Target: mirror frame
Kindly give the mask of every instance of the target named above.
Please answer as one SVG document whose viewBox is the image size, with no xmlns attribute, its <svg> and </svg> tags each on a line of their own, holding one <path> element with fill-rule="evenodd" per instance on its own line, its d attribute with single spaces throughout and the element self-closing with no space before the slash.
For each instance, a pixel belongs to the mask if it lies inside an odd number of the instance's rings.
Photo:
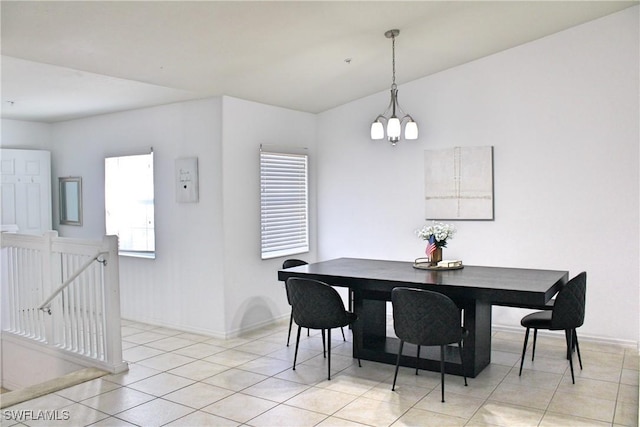
<svg viewBox="0 0 640 427">
<path fill-rule="evenodd" d="M 82 214 L 83 210 L 82 201 L 82 177 L 59 177 L 59 207 L 60 219 L 59 221 L 61 225 L 67 225 L 82 226 Z M 77 202 L 75 206 L 69 202 L 73 202 L 73 196 Z M 70 212 L 71 208 L 75 212 Z M 74 214 L 76 215 L 70 215 L 70 213 Z"/>
</svg>

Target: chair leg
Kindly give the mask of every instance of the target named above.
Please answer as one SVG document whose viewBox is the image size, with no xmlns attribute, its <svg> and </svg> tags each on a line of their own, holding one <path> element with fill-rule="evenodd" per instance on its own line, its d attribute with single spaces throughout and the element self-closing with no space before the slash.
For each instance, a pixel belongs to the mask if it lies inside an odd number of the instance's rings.
<svg viewBox="0 0 640 427">
<path fill-rule="evenodd" d="M 461 341 L 459 342 L 458 343 L 459 353 L 460 355 L 461 367 L 463 375 L 465 386 L 468 386 L 467 382 L 466 371 L 464 366 L 463 353 L 462 341 Z"/>
<path fill-rule="evenodd" d="M 567 329 L 569 330 L 565 330 L 566 341 L 567 340 L 571 337 L 571 348 L 567 348 L 567 352 L 566 357 L 568 361 L 571 355 L 575 350 L 575 342 L 573 339 L 573 330 L 571 329 Z"/>
<path fill-rule="evenodd" d="M 419 365 L 420 351 L 421 347 L 419 344 L 417 347 L 416 364 L 416 370 L 415 375 L 418 375 Z"/>
<path fill-rule="evenodd" d="M 346 341 L 346 339 L 345 335 L 344 330 L 345 329 L 341 328 L 342 335 L 343 337 L 343 341 L 347 342 Z"/>
<path fill-rule="evenodd" d="M 325 331 L 323 328 L 321 331 L 323 346 L 323 357 L 326 358 L 326 353 L 325 336 Z"/>
<path fill-rule="evenodd" d="M 297 358 L 297 356 L 299 345 L 300 338 L 301 328 L 299 325 L 297 331 L 296 345 L 295 349 L 293 366 L 293 370 L 295 370 Z"/>
<path fill-rule="evenodd" d="M 579 361 L 579 365 L 581 370 L 583 369 L 582 364 L 579 346 L 576 329 L 575 331 L 575 328 L 573 331 L 573 336 L 575 347 L 576 348 Z"/>
<path fill-rule="evenodd" d="M 538 330 L 534 328 L 533 346 L 532 349 L 532 362 L 534 361 L 535 353 L 537 338 L 537 334 Z"/>
<path fill-rule="evenodd" d="M 567 350 L 569 355 L 569 361 L 571 373 L 572 381 L 573 384 L 575 384 L 574 372 L 573 368 L 572 355 L 571 347 L 572 349 L 572 341 L 573 335 L 572 330 L 569 329 L 565 331 L 566 333 Z"/>
<path fill-rule="evenodd" d="M 327 329 L 327 350 L 328 370 L 328 380 L 332 379 L 331 378 L 331 329 Z"/>
<path fill-rule="evenodd" d="M 526 349 L 528 342 L 530 328 L 527 328 L 526 330 L 523 348 L 521 360 L 521 363 L 519 372 L 519 376 L 521 376 L 524 361 L 526 353 Z"/>
<path fill-rule="evenodd" d="M 397 357 L 395 371 L 393 383 L 392 387 L 392 391 L 394 391 L 399 367 L 399 364 L 401 356 L 404 343 L 405 342 L 401 340 L 400 342 L 399 349 Z"/>
<path fill-rule="evenodd" d="M 441 402 L 445 402 L 444 396 L 445 390 L 445 365 L 444 361 L 445 351 L 445 346 L 441 344 L 440 349 L 441 347 L 440 355 L 441 377 L 441 398 L 442 396 Z"/>
<path fill-rule="evenodd" d="M 292 312 L 291 312 L 289 324 L 288 334 L 287 343 L 287 347 L 289 346 L 290 342 L 290 338 L 292 327 L 293 320 L 293 316 Z"/>
</svg>

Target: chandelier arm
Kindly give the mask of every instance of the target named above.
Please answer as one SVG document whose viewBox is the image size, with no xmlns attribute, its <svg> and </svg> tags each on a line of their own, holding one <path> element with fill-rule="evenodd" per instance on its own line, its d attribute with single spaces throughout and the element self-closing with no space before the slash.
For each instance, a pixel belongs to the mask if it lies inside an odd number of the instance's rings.
<svg viewBox="0 0 640 427">
<path fill-rule="evenodd" d="M 413 119 L 409 114 L 405 113 L 399 104 L 397 104 L 397 108 L 399 112 L 398 116 L 397 116 L 401 121 L 402 123 L 405 119 L 409 118 L 410 120 L 414 120 Z"/>
<path fill-rule="evenodd" d="M 405 119 L 409 119 L 409 121 L 415 121 L 411 115 L 405 112 L 404 111 L 399 103 L 397 94 L 397 90 L 396 93 L 395 100 L 397 109 L 399 112 L 398 117 L 400 118 L 400 122 L 404 124 Z"/>
<path fill-rule="evenodd" d="M 384 111 L 382 113 L 378 115 L 378 118 L 382 117 L 383 118 L 387 121 L 389 117 L 387 116 L 390 111 L 391 111 L 393 104 L 393 97 L 392 97 L 388 105 Z"/>
<path fill-rule="evenodd" d="M 404 112 L 404 111 L 400 105 L 398 98 L 398 92 L 396 88 L 395 93 L 395 95 L 393 99 L 395 102 L 396 107 L 400 114 L 399 115 L 405 116 L 408 114 Z"/>
</svg>

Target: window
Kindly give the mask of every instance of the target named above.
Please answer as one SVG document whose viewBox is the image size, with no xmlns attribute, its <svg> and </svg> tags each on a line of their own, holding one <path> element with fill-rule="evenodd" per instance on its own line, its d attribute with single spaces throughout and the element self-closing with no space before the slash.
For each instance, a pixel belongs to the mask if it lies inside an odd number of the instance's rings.
<svg viewBox="0 0 640 427">
<path fill-rule="evenodd" d="M 260 151 L 261 202 L 261 251 L 262 259 L 267 259 L 301 253 L 309 251 L 308 224 L 308 188 L 307 155 L 275 153 Z"/>
<path fill-rule="evenodd" d="M 153 153 L 148 154 L 105 158 L 105 186 L 106 234 L 111 235 L 118 235 L 120 255 L 138 256 L 142 257 L 155 258 L 154 201 Z"/>
</svg>

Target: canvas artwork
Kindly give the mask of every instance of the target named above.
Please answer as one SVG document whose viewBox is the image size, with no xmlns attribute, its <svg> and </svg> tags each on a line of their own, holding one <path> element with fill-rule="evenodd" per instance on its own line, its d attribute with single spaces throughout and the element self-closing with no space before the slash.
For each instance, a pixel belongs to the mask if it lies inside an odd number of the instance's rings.
<svg viewBox="0 0 640 427">
<path fill-rule="evenodd" d="M 424 158 L 425 166 L 425 218 L 431 220 L 492 220 L 494 216 L 493 183 L 493 147 L 489 146 L 481 147 L 458 147 L 435 150 L 425 150 Z"/>
</svg>

